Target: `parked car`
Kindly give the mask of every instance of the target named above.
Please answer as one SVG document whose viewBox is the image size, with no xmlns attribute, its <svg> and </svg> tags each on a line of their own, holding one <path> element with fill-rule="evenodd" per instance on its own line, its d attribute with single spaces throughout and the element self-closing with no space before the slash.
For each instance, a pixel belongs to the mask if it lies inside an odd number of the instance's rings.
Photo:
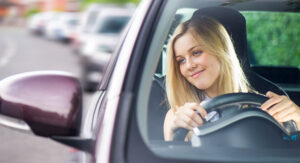
<svg viewBox="0 0 300 163">
<path fill-rule="evenodd" d="M 98 14 L 94 28 L 85 36 L 85 41 L 83 41 L 81 46 L 80 53 L 82 68 L 82 81 L 84 89 L 88 91 L 95 91 L 104 71 L 109 60 L 118 43 L 120 37 L 123 30 L 128 23 L 135 9 L 131 8 L 130 9 L 126 8 L 109 7 L 107 8 L 103 8 Z"/>
<path fill-rule="evenodd" d="M 80 18 L 79 24 L 71 37 L 71 47 L 75 54 L 77 54 L 83 43 L 86 39 L 86 37 L 92 30 L 95 26 L 96 21 L 99 14 L 103 8 L 112 7 L 116 7 L 116 5 L 112 4 L 102 4 L 94 3 L 96 4 L 91 4 L 87 9 L 82 12 L 82 16 Z"/>
<path fill-rule="evenodd" d="M 57 40 L 62 41 L 69 42 L 71 38 L 71 36 L 74 32 L 76 29 L 80 19 L 80 13 L 70 12 L 59 12 L 61 13 L 57 13 L 47 24 L 45 28 L 45 34 L 46 38 L 53 40 Z"/>
<path fill-rule="evenodd" d="M 197 0 L 179 0 L 175 1 L 157 0 L 146 0 L 141 2 L 129 26 L 126 30 L 117 49 L 113 55 L 104 76 L 85 117 L 81 117 L 82 107 L 82 92 L 78 79 L 67 74 L 55 72 L 33 72 L 20 74 L 3 79 L 0 83 L 1 124 L 19 130 L 32 131 L 35 135 L 46 137 L 81 150 L 80 154 L 83 162 L 110 163 L 162 163 L 192 163 L 217 162 L 221 163 L 236 162 L 258 163 L 262 162 L 273 163 L 300 162 L 299 147 L 300 149 L 299 132 L 289 133 L 269 115 L 258 109 L 265 97 L 255 94 L 234 94 L 218 97 L 210 103 L 221 111 L 228 111 L 228 116 L 222 117 L 217 121 L 204 125 L 198 129 L 202 132 L 194 137 L 189 143 L 182 140 L 167 142 L 162 139 L 162 121 L 167 108 L 164 102 L 164 71 L 165 67 L 164 48 L 175 26 L 184 20 L 190 11 L 205 10 L 204 13 L 217 19 L 224 25 L 231 35 L 239 58 L 247 77 L 254 88 L 262 94 L 269 90 L 281 93 L 285 93 L 294 101 L 299 104 L 300 91 L 299 72 L 299 42 L 297 30 L 299 25 L 299 5 L 298 1 L 280 0 L 256 1 L 251 0 L 235 1 L 221 0 L 217 1 Z M 251 44 L 251 48 L 256 60 L 259 65 L 250 65 L 247 54 L 247 39 Z M 284 60 L 291 55 L 292 64 L 287 69 L 288 62 L 272 62 L 283 56 Z M 264 59 L 267 54 L 267 46 L 259 47 L 258 45 L 269 45 L 272 59 Z M 289 46 L 286 52 L 291 49 L 291 53 L 284 53 L 280 50 L 287 41 Z M 257 30 L 265 20 L 270 27 Z M 263 77 L 265 70 L 271 70 L 273 75 Z M 284 40 L 277 41 L 280 37 L 272 37 L 278 33 Z M 275 14 L 279 19 L 274 20 L 272 16 L 265 14 Z M 253 41 L 259 42 L 257 47 Z M 262 37 L 267 35 L 266 40 Z"/>
<path fill-rule="evenodd" d="M 53 19 L 59 13 L 50 11 L 48 12 L 42 12 L 32 15 L 28 20 L 27 27 L 31 33 L 40 35 L 44 35 L 45 33 L 45 29 L 49 21 Z"/>
</svg>

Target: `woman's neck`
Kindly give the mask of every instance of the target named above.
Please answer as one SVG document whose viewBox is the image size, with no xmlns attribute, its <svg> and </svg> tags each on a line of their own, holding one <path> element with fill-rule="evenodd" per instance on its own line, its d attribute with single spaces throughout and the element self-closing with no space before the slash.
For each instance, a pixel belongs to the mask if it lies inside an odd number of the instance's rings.
<svg viewBox="0 0 300 163">
<path fill-rule="evenodd" d="M 207 89 L 204 91 L 207 96 L 211 98 L 213 98 L 219 95 L 219 91 L 218 91 L 217 87 L 209 87 L 211 88 Z"/>
<path fill-rule="evenodd" d="M 205 93 L 209 98 L 213 98 L 219 95 L 217 93 L 209 92 L 205 91 Z"/>
</svg>

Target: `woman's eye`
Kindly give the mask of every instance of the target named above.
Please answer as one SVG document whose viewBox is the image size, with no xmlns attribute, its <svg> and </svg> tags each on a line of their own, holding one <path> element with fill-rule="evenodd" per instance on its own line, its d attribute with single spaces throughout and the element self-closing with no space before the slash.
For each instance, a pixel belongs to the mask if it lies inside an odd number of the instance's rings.
<svg viewBox="0 0 300 163">
<path fill-rule="evenodd" d="M 184 63 L 185 59 L 181 59 L 177 60 L 178 64 L 180 64 Z"/>
<path fill-rule="evenodd" d="M 203 51 L 199 51 L 197 50 L 193 52 L 193 55 L 197 56 L 195 55 L 200 55 L 202 52 Z"/>
</svg>

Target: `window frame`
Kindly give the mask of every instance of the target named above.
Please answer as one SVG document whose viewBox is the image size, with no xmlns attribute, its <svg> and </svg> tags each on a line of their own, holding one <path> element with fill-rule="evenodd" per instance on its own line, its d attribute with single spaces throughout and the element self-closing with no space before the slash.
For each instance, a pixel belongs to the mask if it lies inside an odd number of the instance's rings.
<svg viewBox="0 0 300 163">
<path fill-rule="evenodd" d="M 256 155 L 252 153 L 251 157 L 246 158 L 240 153 L 240 149 L 228 150 L 227 148 L 223 148 L 216 152 L 226 151 L 229 153 L 238 153 L 233 156 L 239 156 L 238 158 L 232 159 L 233 155 L 223 155 L 220 157 L 215 153 L 214 149 L 205 149 L 201 152 L 207 153 L 211 152 L 209 157 L 205 157 L 201 160 L 195 160 L 199 158 L 185 158 L 173 156 L 168 158 L 168 156 L 157 155 L 147 146 L 145 141 L 141 132 L 137 116 L 137 106 L 136 102 L 141 93 L 138 86 L 143 82 L 141 80 L 145 62 L 150 47 L 149 43 L 152 41 L 155 30 L 158 24 L 158 21 L 168 0 L 164 1 L 158 0 L 153 2 L 153 4 L 148 14 L 141 31 L 134 50 L 133 57 L 130 63 L 124 87 L 122 91 L 121 100 L 118 111 L 118 117 L 115 130 L 114 129 L 113 148 L 111 158 L 111 162 L 145 162 L 166 162 L 198 162 L 217 161 L 223 162 L 234 161 L 257 162 L 265 161 L 270 162 L 277 162 L 288 161 L 286 158 L 290 156 L 298 155 L 298 151 L 291 151 L 288 153 L 282 154 L 282 150 L 279 151 L 273 150 L 272 155 L 282 156 L 286 156 L 285 158 L 275 157 L 269 160 L 261 160 L 260 156 L 264 154 L 271 156 L 271 153 L 263 150 L 257 152 Z M 300 155 L 297 158 L 293 157 L 289 161 L 300 161 Z M 170 156 L 175 153 L 169 152 Z M 214 157 L 216 158 L 212 160 L 208 159 Z M 248 153 L 243 150 L 244 154 Z M 155 69 L 153 68 L 153 74 Z"/>
</svg>

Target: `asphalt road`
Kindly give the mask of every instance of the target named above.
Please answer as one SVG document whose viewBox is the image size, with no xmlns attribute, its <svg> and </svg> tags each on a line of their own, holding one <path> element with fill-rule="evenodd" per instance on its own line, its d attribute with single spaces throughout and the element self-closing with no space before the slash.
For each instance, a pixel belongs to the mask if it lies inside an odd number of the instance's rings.
<svg viewBox="0 0 300 163">
<path fill-rule="evenodd" d="M 63 43 L 47 40 L 44 38 L 39 36 L 35 36 L 29 33 L 25 28 L 17 27 L 0 26 L 0 80 L 11 75 L 23 72 L 45 70 L 57 70 L 70 72 L 79 78 L 80 72 L 79 58 L 71 52 L 69 45 Z M 35 136 L 6 128 L 0 126 L 0 163 L 8 163 L 6 162 L 15 163 L 61 163 L 70 162 L 72 155 L 70 155 L 71 149 L 64 145 L 57 143 L 50 139 Z M 85 106 L 88 105 L 88 101 L 92 95 L 90 94 L 84 94 Z"/>
</svg>

